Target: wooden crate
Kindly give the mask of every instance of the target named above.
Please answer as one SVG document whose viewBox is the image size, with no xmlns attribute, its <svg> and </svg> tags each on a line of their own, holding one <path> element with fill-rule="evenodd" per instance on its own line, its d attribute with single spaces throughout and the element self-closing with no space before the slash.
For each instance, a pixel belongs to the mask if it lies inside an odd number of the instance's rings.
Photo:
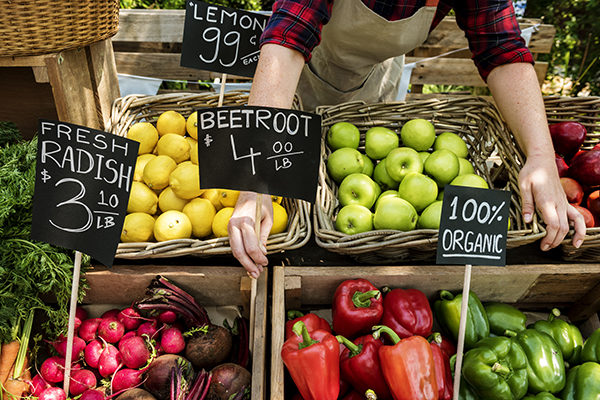
<svg viewBox="0 0 600 400">
<path fill-rule="evenodd" d="M 365 278 L 378 288 L 385 286 L 392 288 L 415 288 L 424 292 L 431 302 L 437 300 L 442 289 L 456 293 L 462 290 L 465 268 L 461 266 L 446 266 L 429 265 L 425 266 L 378 267 L 374 266 L 330 267 L 273 267 L 270 400 L 285 400 L 285 370 L 280 354 L 284 342 L 285 312 L 290 309 L 309 311 L 325 311 L 330 310 L 334 292 L 338 285 L 348 279 Z M 472 267 L 471 289 L 484 301 L 498 301 L 512 304 L 525 311 L 549 311 L 551 307 L 557 307 L 574 322 L 578 323 L 585 338 L 599 326 L 597 312 L 600 308 L 600 264 L 545 265 L 511 265 L 504 267 Z"/>
<path fill-rule="evenodd" d="M 192 266 L 168 265 L 115 265 L 109 269 L 101 265 L 95 264 L 85 277 L 90 287 L 82 303 L 84 307 L 102 306 L 107 307 L 122 305 L 127 306 L 144 297 L 147 286 L 159 274 L 171 280 L 191 295 L 210 312 L 212 308 L 232 306 L 241 307 L 245 316 L 250 320 L 252 391 L 251 400 L 266 400 L 266 372 L 265 368 L 266 354 L 267 288 L 268 268 L 264 269 L 259 279 L 255 280 L 248 277 L 244 268 L 240 267 Z M 214 321 L 216 325 L 223 321 Z"/>
</svg>

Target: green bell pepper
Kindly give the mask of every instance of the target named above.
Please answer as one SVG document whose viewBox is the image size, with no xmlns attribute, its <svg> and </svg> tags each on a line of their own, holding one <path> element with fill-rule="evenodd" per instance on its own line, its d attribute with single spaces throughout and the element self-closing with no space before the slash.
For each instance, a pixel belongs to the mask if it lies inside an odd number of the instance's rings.
<svg viewBox="0 0 600 400">
<path fill-rule="evenodd" d="M 469 385 L 461 374 L 460 381 L 459 396 L 459 400 L 481 400 L 474 391 L 472 387 Z M 454 378 L 455 374 L 456 354 L 455 354 L 450 357 L 450 367 L 453 378 Z"/>
<path fill-rule="evenodd" d="M 579 329 L 574 325 L 558 318 L 560 316 L 560 312 L 557 308 L 553 308 L 546 321 L 542 320 L 536 322 L 528 327 L 549 334 L 556 341 L 562 352 L 564 361 L 568 362 L 570 366 L 572 366 L 580 364 L 583 341 L 582 335 Z"/>
<path fill-rule="evenodd" d="M 500 336 L 485 338 L 479 341 L 474 348 L 468 351 L 464 356 L 462 371 L 462 375 L 478 396 L 487 400 L 515 400 L 524 397 L 528 389 L 527 366 L 527 357 L 520 345 L 514 340 L 507 337 Z"/>
<path fill-rule="evenodd" d="M 448 291 L 442 290 L 440 293 L 440 299 L 434 303 L 434 314 L 439 326 L 444 334 L 456 342 L 458 338 L 461 310 L 462 294 L 454 295 Z M 488 318 L 482 303 L 474 292 L 469 291 L 468 307 L 464 343 L 464 347 L 465 351 L 472 349 L 479 340 L 489 337 L 490 329 Z"/>
<path fill-rule="evenodd" d="M 525 314 L 514 306 L 500 302 L 489 302 L 483 304 L 487 315 L 490 327 L 490 333 L 497 336 L 504 336 L 506 330 L 512 331 L 518 333 L 526 329 L 526 324 L 527 318 Z"/>
<path fill-rule="evenodd" d="M 567 377 L 566 384 L 560 395 L 560 399 L 565 400 L 590 400 L 600 398 L 600 364 L 593 362 L 584 362 L 583 364 L 576 366 L 569 370 Z"/>
<path fill-rule="evenodd" d="M 548 392 L 541 392 L 536 395 L 532 394 L 530 394 L 526 395 L 523 399 L 524 400 L 560 400 L 552 394 Z"/>
<path fill-rule="evenodd" d="M 561 350 L 555 340 L 549 334 L 529 328 L 517 334 L 514 338 L 522 347 L 527 357 L 527 372 L 529 383 L 529 391 L 534 394 L 546 391 L 554 394 L 559 392 L 564 388 L 566 380 L 565 364 L 563 358 Z"/>
<path fill-rule="evenodd" d="M 581 363 L 588 362 L 593 362 L 600 363 L 600 327 L 590 335 L 585 341 L 582 348 L 581 355 L 580 359 Z"/>
</svg>

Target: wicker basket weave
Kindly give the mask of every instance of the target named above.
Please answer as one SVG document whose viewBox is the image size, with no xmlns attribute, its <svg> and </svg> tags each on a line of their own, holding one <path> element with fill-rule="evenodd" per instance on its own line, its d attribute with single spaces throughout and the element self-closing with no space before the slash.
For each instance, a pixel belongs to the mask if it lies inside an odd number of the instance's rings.
<svg viewBox="0 0 600 400">
<path fill-rule="evenodd" d="M 106 129 L 110 133 L 126 137 L 129 127 L 136 122 L 154 120 L 163 112 L 169 110 L 177 111 L 187 118 L 197 108 L 219 106 L 219 94 L 206 92 L 201 94 L 178 93 L 150 96 L 132 95 L 117 99 L 113 105 L 111 116 Z M 128 243 L 119 243 L 115 257 L 127 259 L 162 258 L 192 255 L 190 256 L 206 257 L 232 254 L 229 239 L 225 238 L 191 239 L 172 240 L 160 242 Z M 288 214 L 288 226 L 284 232 L 269 236 L 266 247 L 269 254 L 302 247 L 309 240 L 312 229 L 310 218 L 310 204 L 302 200 L 290 199 L 284 199 L 282 203 Z M 242 105 L 247 103 L 248 91 L 232 91 L 224 94 L 222 106 Z M 299 104 L 296 99 L 295 108 Z"/>
<path fill-rule="evenodd" d="M 585 141 L 581 148 L 585 150 L 589 150 L 595 145 L 600 142 L 600 97 L 569 97 L 549 96 L 544 98 L 546 113 L 550 124 L 565 121 L 575 121 L 579 122 L 587 128 L 587 133 Z M 569 232 L 566 238 L 561 244 L 561 249 L 562 257 L 565 261 L 600 262 L 600 228 L 588 228 L 584 242 L 579 249 L 575 248 L 572 244 L 573 231 Z"/>
<path fill-rule="evenodd" d="M 361 147 L 364 151 L 364 134 L 371 127 L 384 126 L 399 133 L 401 126 L 409 120 L 417 118 L 426 119 L 433 123 L 438 134 L 445 131 L 457 132 L 469 145 L 469 158 L 478 174 L 485 178 L 491 188 L 512 190 L 510 214 L 512 228 L 508 233 L 507 248 L 513 248 L 536 241 L 546 234 L 537 221 L 539 216 L 534 216 L 533 223 L 525 224 L 522 218 L 522 208 L 517 179 L 523 155 L 514 151 L 515 143 L 495 106 L 483 98 L 467 96 L 460 97 L 406 102 L 367 104 L 360 102 L 348 103 L 333 107 L 320 107 L 316 112 L 322 115 L 322 134 L 324 138 L 330 126 L 338 122 L 351 122 L 361 130 Z M 354 235 L 347 235 L 335 229 L 335 219 L 340 207 L 337 198 L 338 185 L 327 175 L 326 161 L 331 153 L 323 140 L 318 193 L 313 215 L 316 241 L 320 246 L 330 251 L 348 255 L 359 262 L 371 264 L 386 264 L 407 261 L 428 261 L 436 258 L 438 230 L 418 229 L 406 232 L 391 230 L 376 230 Z"/>
<path fill-rule="evenodd" d="M 88 45 L 110 37 L 116 34 L 118 30 L 119 12 L 119 0 L 88 0 L 84 1 L 64 0 L 0 0 L 0 57 L 11 56 L 33 56 L 84 47 Z"/>
</svg>

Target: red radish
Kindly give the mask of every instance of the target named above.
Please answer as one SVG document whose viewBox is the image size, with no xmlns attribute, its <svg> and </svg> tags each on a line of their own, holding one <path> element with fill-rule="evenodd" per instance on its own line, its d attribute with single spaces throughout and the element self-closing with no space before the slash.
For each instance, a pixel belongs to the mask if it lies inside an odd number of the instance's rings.
<svg viewBox="0 0 600 400">
<path fill-rule="evenodd" d="M 71 396 L 77 396 L 82 394 L 86 391 L 95 387 L 96 387 L 97 382 L 95 374 L 91 371 L 86 369 L 79 369 L 81 370 L 74 371 L 71 375 L 70 385 L 69 389 Z"/>
<path fill-rule="evenodd" d="M 135 388 L 143 383 L 142 376 L 145 372 L 147 368 L 143 370 L 125 368 L 117 371 L 113 376 L 111 381 L 112 393 L 115 394 L 124 390 Z"/>
<path fill-rule="evenodd" d="M 103 342 L 99 339 L 94 339 L 88 343 L 84 351 L 84 360 L 88 366 L 94 368 L 98 368 L 99 360 L 104 348 Z"/>
<path fill-rule="evenodd" d="M 172 324 L 178 319 L 178 315 L 173 311 L 169 310 L 163 310 L 158 316 L 157 318 L 159 322 L 166 324 Z"/>
<path fill-rule="evenodd" d="M 101 376 L 105 378 L 109 376 L 115 372 L 122 364 L 122 357 L 119 351 L 113 344 L 107 344 L 99 359 L 98 369 Z"/>
<path fill-rule="evenodd" d="M 77 336 L 73 337 L 71 360 L 77 360 L 83 357 L 86 344 L 85 340 Z M 67 337 L 61 337 L 58 342 L 54 342 L 53 345 L 56 350 L 61 357 L 66 358 L 67 348 Z"/>
<path fill-rule="evenodd" d="M 75 314 L 76 318 L 79 318 L 82 322 L 87 319 L 88 319 L 88 312 L 82 307 L 81 306 L 77 306 L 76 308 L 76 312 Z"/>
<path fill-rule="evenodd" d="M 64 379 L 65 359 L 56 355 L 45 360 L 42 364 L 40 368 L 40 373 L 45 381 L 51 383 L 55 383 L 63 381 Z"/>
<path fill-rule="evenodd" d="M 105 396 L 103 392 L 97 389 L 89 389 L 83 393 L 79 399 L 80 400 L 105 400 Z"/>
<path fill-rule="evenodd" d="M 136 330 L 140 326 L 143 321 L 143 319 L 137 310 L 131 307 L 129 307 L 120 311 L 118 315 L 117 314 L 117 319 L 122 323 L 127 331 Z"/>
<path fill-rule="evenodd" d="M 151 321 L 149 321 L 141 324 L 137 331 L 137 335 L 140 336 L 147 335 L 151 339 L 158 339 L 158 335 L 157 332 L 159 331 L 158 326 L 158 322 L 155 320 Z"/>
<path fill-rule="evenodd" d="M 146 339 L 139 336 L 134 336 L 119 342 L 118 347 L 122 357 L 123 364 L 129 368 L 137 369 L 142 367 L 147 364 L 148 360 L 150 359 L 151 353 L 148 347 Z"/>
<path fill-rule="evenodd" d="M 125 333 L 121 339 L 120 342 L 125 340 L 131 337 L 139 336 L 137 335 L 137 331 L 129 331 Z"/>
<path fill-rule="evenodd" d="M 40 394 L 40 395 L 38 400 L 66 400 L 67 396 L 63 389 L 58 387 L 50 387 L 46 389 Z"/>
<path fill-rule="evenodd" d="M 97 337 L 97 333 L 98 327 L 103 318 L 92 318 L 84 320 L 79 328 L 78 332 L 78 336 L 83 339 L 87 342 L 89 342 Z"/>
<path fill-rule="evenodd" d="M 44 380 L 44 378 L 40 375 L 42 374 L 37 374 L 28 382 L 30 386 L 30 395 L 33 397 L 39 397 L 39 396 L 43 390 L 47 388 L 53 386 Z"/>
<path fill-rule="evenodd" d="M 181 352 L 185 349 L 186 343 L 183 335 L 180 329 L 173 327 L 169 327 L 162 331 L 161 342 L 161 348 L 164 353 L 171 354 L 177 354 Z"/>
<path fill-rule="evenodd" d="M 109 343 L 117 343 L 122 337 L 124 333 L 125 329 L 124 325 L 116 318 L 103 318 L 98 327 L 97 333 L 99 337 L 105 340 Z"/>
<path fill-rule="evenodd" d="M 105 318 L 116 318 L 119 313 L 121 310 L 117 308 L 116 308 L 105 311 L 100 318 L 104 319 Z"/>
</svg>

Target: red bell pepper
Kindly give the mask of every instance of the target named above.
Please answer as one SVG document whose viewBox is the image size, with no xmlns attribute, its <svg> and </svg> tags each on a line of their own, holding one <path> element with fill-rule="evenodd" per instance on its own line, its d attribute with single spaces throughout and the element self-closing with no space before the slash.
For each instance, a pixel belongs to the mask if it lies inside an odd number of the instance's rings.
<svg viewBox="0 0 600 400">
<path fill-rule="evenodd" d="M 383 313 L 383 308 L 381 294 L 368 280 L 360 278 L 353 280 L 346 280 L 339 285 L 334 294 L 332 306 L 332 323 L 334 332 L 352 340 L 360 336 L 370 333 L 373 326 L 378 324 Z"/>
<path fill-rule="evenodd" d="M 453 397 L 453 378 L 450 366 L 450 356 L 441 348 L 442 338 L 441 334 L 436 332 L 430 335 L 427 340 L 429 341 L 433 356 L 435 367 L 435 372 L 437 387 L 438 385 L 439 400 L 451 400 Z"/>
<path fill-rule="evenodd" d="M 300 393 L 305 400 L 337 400 L 340 389 L 340 371 L 339 362 L 340 346 L 335 336 L 323 330 L 318 329 L 309 333 L 304 322 L 299 321 L 294 325 L 293 330 L 296 335 L 285 342 L 282 346 L 281 357 Z"/>
<path fill-rule="evenodd" d="M 405 289 L 396 288 L 386 293 L 383 302 L 383 313 L 380 324 L 391 328 L 401 338 L 406 338 L 414 335 L 418 335 L 426 337 L 431 331 L 433 324 L 433 315 L 429 301 L 424 293 L 417 289 Z"/>
<path fill-rule="evenodd" d="M 354 340 L 353 342 L 338 334 L 337 338 L 339 342 L 344 344 L 346 348 L 340 357 L 340 373 L 343 379 L 349 382 L 360 393 L 365 393 L 368 389 L 372 389 L 380 400 L 392 400 L 392 396 L 389 389 L 382 372 L 379 356 L 379 348 L 384 345 L 382 340 L 376 339 L 371 335 L 362 336 Z"/>
<path fill-rule="evenodd" d="M 293 332 L 293 327 L 295 323 L 299 321 L 303 321 L 307 327 L 308 331 L 311 332 L 317 329 L 322 329 L 330 333 L 332 332 L 331 327 L 328 321 L 324 319 L 313 313 L 302 314 L 302 312 L 295 310 L 289 310 L 287 313 L 288 320 L 285 325 L 285 341 L 296 335 Z"/>
<path fill-rule="evenodd" d="M 382 333 L 386 333 L 392 341 L 393 345 L 385 345 L 379 349 L 380 360 L 383 373 L 394 400 L 438 400 L 438 390 L 435 373 L 435 366 L 431 346 L 424 337 L 417 335 L 402 339 L 390 328 L 386 326 L 374 326 L 373 336 L 378 339 Z"/>
</svg>

